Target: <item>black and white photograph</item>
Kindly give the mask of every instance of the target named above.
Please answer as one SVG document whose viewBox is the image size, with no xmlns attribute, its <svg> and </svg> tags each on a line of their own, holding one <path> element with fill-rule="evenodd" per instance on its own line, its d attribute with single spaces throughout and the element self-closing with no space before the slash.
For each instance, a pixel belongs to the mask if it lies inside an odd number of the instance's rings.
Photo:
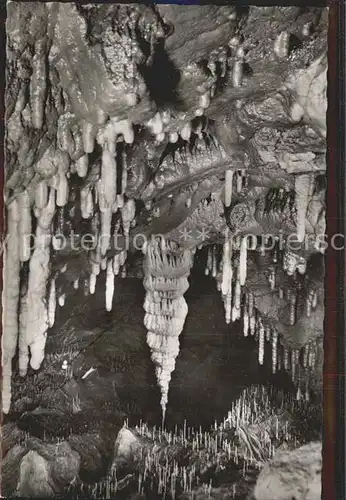
<svg viewBox="0 0 346 500">
<path fill-rule="evenodd" d="M 2 331 L 2 439 L 1 496 L 7 498 L 114 499 L 125 500 L 320 500 L 322 492 L 323 391 L 326 252 L 343 250 L 342 234 L 326 237 L 327 141 L 328 7 L 148 4 L 7 1 L 6 8 L 6 75 L 4 128 L 5 179 L 3 192 L 6 229 L 1 245 L 3 261 Z"/>
</svg>

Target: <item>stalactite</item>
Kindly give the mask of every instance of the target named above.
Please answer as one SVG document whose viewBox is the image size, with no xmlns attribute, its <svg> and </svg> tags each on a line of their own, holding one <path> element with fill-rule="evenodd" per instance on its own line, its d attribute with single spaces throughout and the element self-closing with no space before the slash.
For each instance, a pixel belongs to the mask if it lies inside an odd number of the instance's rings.
<svg viewBox="0 0 346 500">
<path fill-rule="evenodd" d="M 296 305 L 297 299 L 295 294 L 293 292 L 290 298 L 290 324 L 292 327 L 295 323 L 296 319 Z"/>
<path fill-rule="evenodd" d="M 162 413 L 164 422 L 168 395 L 169 385 L 171 374 L 175 367 L 175 360 L 179 352 L 179 336 L 183 328 L 188 309 L 183 296 L 188 287 L 187 276 L 189 275 L 192 264 L 192 253 L 188 250 L 181 250 L 176 244 L 159 237 L 153 237 L 148 243 L 145 250 L 145 257 L 143 266 L 145 278 L 143 283 L 147 293 L 144 304 L 145 314 L 144 323 L 148 331 L 147 342 L 151 350 L 151 356 L 156 368 L 156 375 L 161 391 L 161 401 Z"/>
<path fill-rule="evenodd" d="M 225 319 L 227 324 L 229 324 L 232 318 L 232 314 L 237 316 L 240 317 L 240 302 L 239 305 L 239 311 L 234 312 L 232 313 L 232 281 L 233 277 L 232 256 L 232 242 L 229 236 L 230 236 L 227 230 L 225 237 L 225 241 L 223 247 L 223 253 L 221 267 L 221 287 L 220 285 L 225 311 Z"/>
<path fill-rule="evenodd" d="M 125 236 L 128 236 L 130 228 L 131 223 L 133 220 L 135 216 L 136 209 L 135 202 L 133 199 L 128 199 L 121 210 L 121 214 L 123 227 Z"/>
<path fill-rule="evenodd" d="M 240 272 L 240 267 L 239 265 L 238 269 L 236 281 L 235 285 L 234 304 L 232 310 L 232 321 L 234 321 L 240 318 L 240 314 L 241 296 Z"/>
<path fill-rule="evenodd" d="M 32 73 L 30 85 L 30 102 L 32 113 L 32 123 L 35 129 L 41 129 L 43 125 L 44 121 L 45 103 L 47 91 L 46 59 L 46 44 L 45 37 L 35 43 L 34 56 L 32 62 Z"/>
<path fill-rule="evenodd" d="M 2 408 L 4 413 L 8 413 L 11 402 L 11 391 L 12 359 L 15 355 L 18 338 L 18 320 L 17 315 L 20 290 L 20 273 L 19 232 L 19 202 L 15 199 L 9 204 L 7 214 L 8 236 L 5 247 L 4 254 L 4 278 L 3 301 L 3 329 L 2 352 L 2 376 L 3 380 L 2 391 Z"/>
<path fill-rule="evenodd" d="M 55 320 L 56 304 L 56 286 L 55 279 L 54 277 L 51 281 L 49 290 L 48 303 L 48 324 L 49 328 L 52 328 L 54 324 Z"/>
<path fill-rule="evenodd" d="M 106 290 L 105 294 L 106 302 L 106 309 L 108 312 L 112 310 L 113 299 L 114 293 L 114 278 L 113 267 L 113 263 L 111 259 L 109 259 L 107 263 L 106 280 Z"/>
<path fill-rule="evenodd" d="M 48 186 L 46 181 L 45 180 L 41 180 L 37 185 L 35 189 L 35 207 L 39 209 L 41 209 L 45 207 L 48 201 Z"/>
<path fill-rule="evenodd" d="M 121 190 L 121 194 L 124 195 L 127 187 L 127 180 L 128 176 L 127 169 L 127 163 L 126 154 L 124 150 L 122 152 L 122 171 Z"/>
<path fill-rule="evenodd" d="M 29 349 L 27 340 L 26 336 L 27 314 L 27 283 L 25 283 L 22 288 L 21 293 L 19 313 L 19 331 L 18 350 L 19 354 L 18 359 L 19 369 L 19 373 L 21 377 L 25 377 L 27 373 L 27 369 L 29 360 Z"/>
<path fill-rule="evenodd" d="M 296 376 L 296 362 L 295 351 L 296 350 L 292 349 L 291 354 L 291 370 L 292 380 L 294 383 Z"/>
<path fill-rule="evenodd" d="M 190 140 L 190 138 L 192 131 L 191 123 L 187 123 L 183 128 L 180 133 L 183 140 L 188 141 Z"/>
<path fill-rule="evenodd" d="M 303 347 L 303 365 L 304 369 L 306 369 L 308 365 L 309 348 L 307 344 L 306 346 Z"/>
<path fill-rule="evenodd" d="M 113 258 L 113 271 L 114 275 L 118 275 L 119 274 L 120 266 L 120 254 L 116 254 Z"/>
<path fill-rule="evenodd" d="M 100 267 L 102 271 L 105 271 L 107 268 L 107 259 L 108 261 L 107 257 L 105 257 L 101 259 Z"/>
<path fill-rule="evenodd" d="M 232 201 L 232 197 L 233 181 L 234 171 L 229 169 L 230 170 L 226 170 L 225 177 L 225 206 L 227 207 L 231 206 Z"/>
<path fill-rule="evenodd" d="M 84 219 L 89 219 L 92 215 L 94 210 L 93 203 L 93 199 L 92 195 L 91 188 L 90 186 L 86 186 L 80 189 L 80 205 L 82 217 Z"/>
<path fill-rule="evenodd" d="M 311 305 L 312 309 L 316 309 L 318 300 L 318 296 L 316 290 L 314 290 L 312 291 L 311 300 Z"/>
<path fill-rule="evenodd" d="M 79 177 L 83 178 L 87 175 L 89 163 L 88 154 L 84 154 L 77 160 L 76 161 L 76 171 Z"/>
<path fill-rule="evenodd" d="M 243 185 L 243 174 L 241 170 L 237 172 L 236 179 L 236 189 L 237 193 L 241 192 Z"/>
<path fill-rule="evenodd" d="M 288 350 L 285 346 L 284 348 L 284 368 L 287 372 L 288 368 L 289 353 Z"/>
<path fill-rule="evenodd" d="M 31 220 L 30 200 L 29 195 L 27 191 L 24 191 L 18 195 L 19 211 L 19 226 L 20 248 L 20 260 L 23 262 L 29 261 L 31 252 L 30 246 L 31 228 L 32 227 Z"/>
<path fill-rule="evenodd" d="M 269 267 L 269 281 L 271 290 L 274 290 L 276 285 L 276 272 L 275 267 L 271 267 L 270 269 Z"/>
<path fill-rule="evenodd" d="M 239 278 L 240 282 L 240 286 L 244 286 L 246 281 L 247 269 L 247 237 L 244 237 L 241 239 L 239 263 L 240 274 Z"/>
<path fill-rule="evenodd" d="M 58 207 L 63 207 L 67 204 L 68 200 L 69 189 L 68 182 L 66 175 L 66 173 L 64 169 L 62 164 L 59 168 L 59 172 L 58 174 L 59 180 L 57 190 L 56 203 Z"/>
<path fill-rule="evenodd" d="M 271 332 L 270 327 L 267 326 L 265 329 L 265 338 L 267 342 L 269 342 L 271 338 Z"/>
<path fill-rule="evenodd" d="M 301 242 L 304 240 L 305 234 L 305 225 L 306 213 L 309 201 L 309 195 L 311 179 L 311 174 L 303 174 L 295 176 L 295 201 L 297 212 L 297 233 L 298 241 Z"/>
<path fill-rule="evenodd" d="M 89 122 L 83 120 L 82 125 L 82 133 L 83 145 L 85 153 L 92 153 L 94 150 L 95 140 L 97 132 L 97 130 L 95 126 Z"/>
<path fill-rule="evenodd" d="M 59 306 L 62 307 L 65 305 L 66 295 L 65 293 L 64 293 L 60 295 L 58 299 Z"/>
<path fill-rule="evenodd" d="M 215 278 L 217 274 L 217 251 L 216 246 L 215 244 L 212 248 L 212 276 Z"/>
<path fill-rule="evenodd" d="M 33 369 L 38 370 L 44 358 L 44 354 L 48 325 L 48 310 L 46 300 L 46 292 L 49 269 L 51 234 L 51 225 L 55 212 L 55 191 L 51 188 L 49 195 L 49 200 L 46 208 L 42 210 L 41 214 L 37 221 L 35 244 L 35 248 L 30 260 L 29 270 L 28 295 L 28 308 L 26 336 L 31 355 L 30 364 Z"/>
<path fill-rule="evenodd" d="M 248 336 L 249 326 L 249 318 L 248 311 L 246 305 L 245 306 L 243 317 L 243 329 L 244 337 L 246 337 Z"/>
</svg>

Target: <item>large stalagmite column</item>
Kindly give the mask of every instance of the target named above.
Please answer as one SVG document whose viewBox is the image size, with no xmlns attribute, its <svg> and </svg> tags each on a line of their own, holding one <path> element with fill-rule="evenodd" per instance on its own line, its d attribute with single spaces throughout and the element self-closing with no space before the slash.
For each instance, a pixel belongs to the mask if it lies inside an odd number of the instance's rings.
<svg viewBox="0 0 346 500">
<path fill-rule="evenodd" d="M 162 237 L 153 237 L 146 247 L 146 253 L 144 261 L 144 286 L 147 292 L 144 304 L 145 313 L 144 324 L 148 330 L 147 342 L 151 350 L 151 357 L 156 366 L 156 373 L 161 392 L 161 402 L 163 421 L 164 423 L 170 379 L 175 367 L 175 361 L 179 351 L 179 336 L 183 329 L 188 310 L 186 302 L 183 295 L 189 287 L 188 278 L 193 261 L 191 250 L 181 250 L 177 244 L 167 241 Z"/>
</svg>

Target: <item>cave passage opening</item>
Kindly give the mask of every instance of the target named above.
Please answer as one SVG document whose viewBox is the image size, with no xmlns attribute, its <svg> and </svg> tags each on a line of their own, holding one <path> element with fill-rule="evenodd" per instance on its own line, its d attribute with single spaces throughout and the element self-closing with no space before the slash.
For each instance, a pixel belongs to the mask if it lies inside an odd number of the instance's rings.
<svg viewBox="0 0 346 500">
<path fill-rule="evenodd" d="M 102 273 L 97 283 L 95 295 L 84 296 L 82 289 L 72 290 L 65 306 L 58 308 L 55 325 L 48 336 L 46 360 L 37 375 L 28 375 L 26 384 L 34 384 L 38 377 L 48 385 L 50 380 L 61 381 L 60 386 L 48 387 L 39 404 L 44 406 L 49 392 L 48 406 L 67 406 L 63 398 L 72 400 L 73 426 L 78 425 L 72 432 L 79 432 L 79 419 L 84 432 L 85 417 L 89 414 L 102 419 L 112 419 L 112 414 L 128 419 L 130 425 L 136 425 L 141 421 L 157 426 L 161 425 L 160 393 L 157 384 L 155 370 L 146 341 L 146 330 L 143 324 L 143 307 L 144 291 L 141 278 L 135 277 L 135 273 L 124 279 L 116 277 L 113 310 L 108 313 L 104 307 L 104 277 Z M 229 325 L 225 324 L 223 304 L 213 278 L 204 274 L 206 249 L 202 249 L 196 254 L 190 278 L 190 287 L 185 295 L 189 310 L 184 329 L 180 337 L 180 351 L 171 380 L 165 425 L 167 429 L 187 425 L 196 428 L 209 429 L 216 421 L 220 422 L 225 418 L 232 404 L 245 389 L 258 384 L 287 393 L 294 393 L 294 386 L 288 373 L 281 371 L 272 376 L 270 346 L 266 352 L 264 365 L 259 366 L 257 344 L 253 337 L 243 337 L 240 321 Z M 68 359 L 69 373 L 65 374 L 62 364 Z M 78 412 L 73 407 L 77 398 L 79 404 Z"/>
</svg>

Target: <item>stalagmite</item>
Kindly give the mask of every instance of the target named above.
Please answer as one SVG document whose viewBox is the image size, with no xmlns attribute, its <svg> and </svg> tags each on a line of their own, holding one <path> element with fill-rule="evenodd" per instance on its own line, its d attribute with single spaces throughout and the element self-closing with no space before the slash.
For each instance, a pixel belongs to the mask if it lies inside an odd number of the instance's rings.
<svg viewBox="0 0 346 500">
<path fill-rule="evenodd" d="M 225 177 L 225 206 L 228 207 L 231 205 L 232 199 L 233 179 L 234 171 L 232 170 L 226 170 Z"/>
<path fill-rule="evenodd" d="M 80 191 L 80 205 L 82 217 L 84 219 L 89 219 L 92 215 L 94 210 L 93 203 L 93 199 L 91 190 L 90 186 L 84 186 Z"/>
<path fill-rule="evenodd" d="M 79 286 L 79 278 L 76 278 L 73 283 L 73 286 L 75 290 L 78 290 Z"/>
<path fill-rule="evenodd" d="M 82 131 L 83 145 L 85 153 L 91 153 L 94 151 L 94 147 L 96 135 L 97 131 L 94 125 L 86 121 L 83 121 L 82 126 Z"/>
<path fill-rule="evenodd" d="M 50 286 L 48 300 L 48 324 L 49 328 L 52 328 L 54 324 L 55 320 L 56 304 L 56 286 L 54 277 L 51 281 Z"/>
<path fill-rule="evenodd" d="M 289 354 L 288 350 L 285 346 L 284 351 L 284 367 L 286 371 L 288 370 L 288 366 Z"/>
<path fill-rule="evenodd" d="M 309 194 L 310 188 L 311 178 L 310 174 L 304 174 L 300 175 L 295 175 L 295 201 L 297 212 L 297 233 L 298 241 L 301 242 L 304 240 L 305 234 L 305 225 L 306 213 L 309 201 Z"/>
<path fill-rule="evenodd" d="M 236 189 L 237 193 L 241 192 L 243 185 L 243 175 L 241 170 L 237 172 L 236 179 Z"/>
<path fill-rule="evenodd" d="M 107 264 L 106 283 L 106 291 L 105 295 L 106 301 L 106 309 L 108 312 L 112 310 L 113 297 L 114 293 L 114 278 L 113 267 L 113 263 L 111 259 L 109 259 Z"/>
<path fill-rule="evenodd" d="M 290 36 L 288 32 L 286 31 L 282 31 L 277 37 L 274 44 L 274 51 L 276 55 L 280 58 L 284 58 L 288 56 L 289 44 L 289 40 Z"/>
<path fill-rule="evenodd" d="M 3 303 L 3 327 L 2 350 L 2 376 L 3 380 L 2 391 L 2 408 L 4 413 L 7 414 L 10 408 L 11 400 L 11 388 L 12 360 L 16 351 L 18 336 L 18 320 L 17 315 L 20 290 L 20 266 L 19 243 L 19 207 L 18 202 L 15 198 L 8 206 L 7 216 L 8 236 L 4 251 L 4 285 L 2 301 Z"/>
<path fill-rule="evenodd" d="M 182 250 L 176 244 L 158 237 L 153 237 L 146 246 L 143 266 L 145 278 L 143 283 L 147 293 L 144 304 L 145 314 L 144 323 L 148 331 L 147 342 L 151 350 L 151 356 L 156 368 L 156 375 L 161 391 L 161 400 L 162 414 L 164 423 L 171 374 L 175 367 L 175 360 L 179 352 L 179 336 L 183 328 L 188 309 L 183 296 L 188 287 L 187 276 L 189 275 L 193 260 L 192 253 L 188 250 Z"/>
<path fill-rule="evenodd" d="M 33 369 L 38 370 L 44 358 L 44 354 L 48 325 L 48 310 L 46 302 L 46 290 L 49 271 L 50 250 L 51 236 L 51 225 L 55 212 L 55 191 L 51 187 L 49 195 L 49 200 L 47 206 L 42 211 L 40 216 L 37 221 L 35 248 L 30 260 L 30 266 L 28 288 L 28 308 L 26 336 L 30 349 L 31 355 L 30 364 Z"/>
<path fill-rule="evenodd" d="M 243 78 L 243 71 L 244 65 L 243 58 L 238 58 L 234 63 L 232 74 L 232 81 L 233 85 L 235 88 L 239 88 L 242 84 Z"/>
<path fill-rule="evenodd" d="M 27 191 L 24 191 L 18 195 L 19 211 L 19 226 L 20 248 L 20 259 L 22 262 L 29 261 L 31 252 L 30 246 L 31 228 L 31 222 L 30 199 Z"/>
</svg>

